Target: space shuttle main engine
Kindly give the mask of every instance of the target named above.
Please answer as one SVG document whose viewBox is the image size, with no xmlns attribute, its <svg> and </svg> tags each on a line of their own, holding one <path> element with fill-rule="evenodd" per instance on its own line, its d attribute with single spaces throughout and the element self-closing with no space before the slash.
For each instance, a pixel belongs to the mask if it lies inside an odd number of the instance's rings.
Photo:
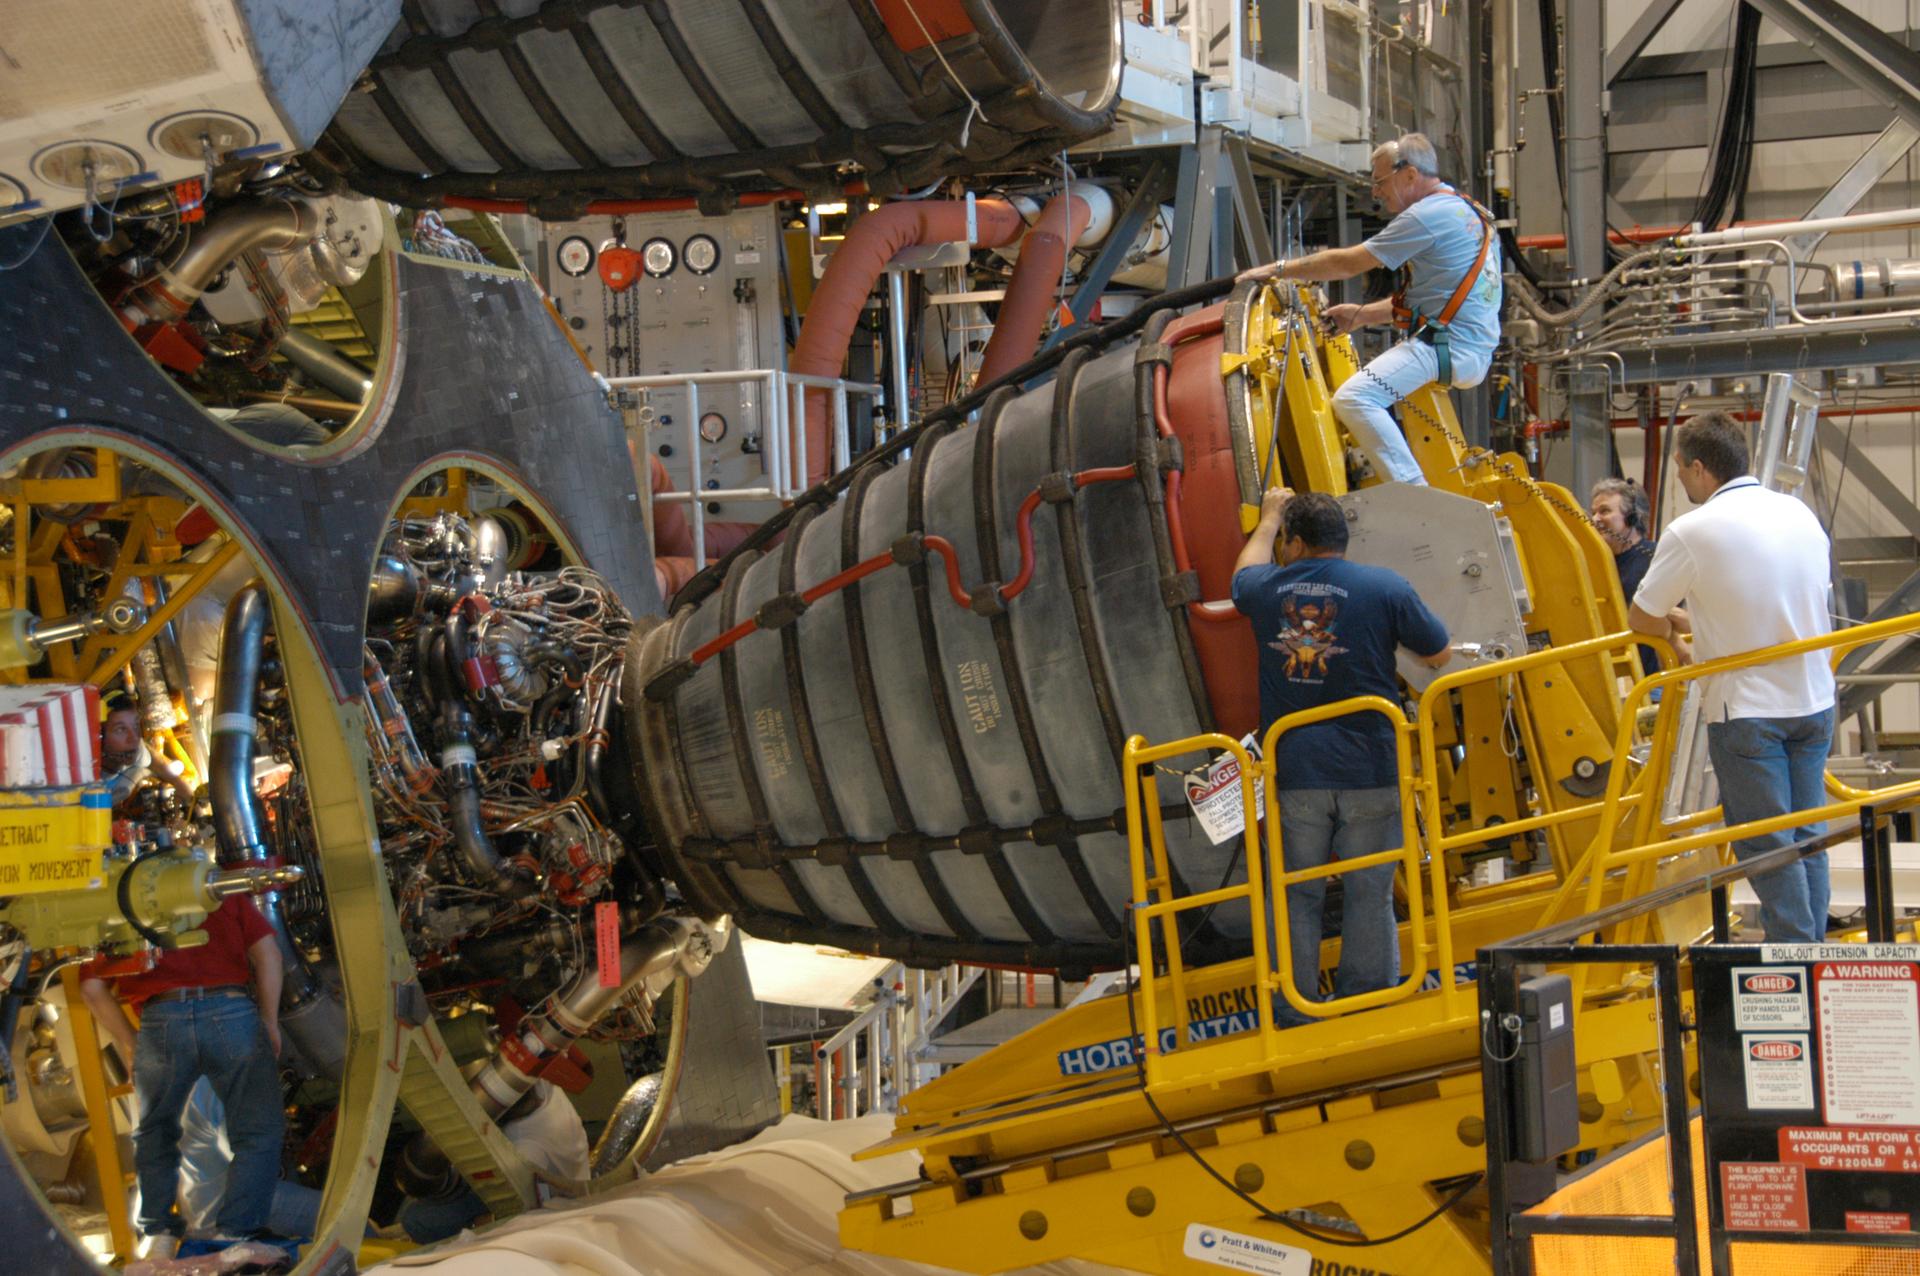
<svg viewBox="0 0 1920 1276">
<path fill-rule="evenodd" d="M 801 500 L 790 516 L 681 592 L 674 617 L 636 637 L 624 703 L 656 833 L 678 885 L 700 909 L 732 914 L 748 932 L 929 961 L 959 960 L 1083 968 L 1124 959 L 1120 921 L 1131 894 L 1120 760 L 1127 736 L 1169 741 L 1216 729 L 1236 736 L 1259 728 L 1255 641 L 1228 600 L 1234 563 L 1262 487 L 1279 483 L 1342 495 L 1354 528 L 1353 557 L 1403 567 L 1477 660 L 1519 652 L 1530 635 L 1567 644 L 1622 628 L 1617 592 L 1601 579 L 1605 549 L 1575 505 L 1487 452 L 1471 454 L 1439 416 L 1414 439 L 1441 489 L 1382 488 L 1327 412 L 1327 376 L 1351 372 L 1351 346 L 1322 336 L 1307 295 L 1243 285 L 1228 303 L 1172 319 L 1170 311 L 1224 291 L 1216 284 L 1165 296 L 1151 312 L 1072 339 L 1050 382 L 1020 391 L 1053 357 L 952 408 Z M 1512 807 L 1570 802 L 1604 772 L 1618 689 L 1603 657 L 1506 691 L 1480 687 L 1464 703 L 1474 729 L 1524 696 L 1560 721 L 1499 758 L 1466 757 L 1451 717 L 1444 725 L 1447 773 L 1484 778 L 1458 787 L 1462 827 L 1513 821 Z M 1217 845 L 1189 815 L 1181 773 L 1164 769 L 1159 780 L 1171 872 L 1178 892 L 1208 891 L 1244 873 L 1236 838 Z M 1188 955 L 1245 951 L 1247 920 L 1220 914 L 1194 922 Z M 1515 838 L 1504 848 L 1521 861 L 1566 849 Z M 1451 412 L 1421 399 L 1411 413 Z"/>
<path fill-rule="evenodd" d="M 514 510 L 505 507 L 467 518 L 452 514 L 398 520 L 375 572 L 365 656 L 368 734 L 384 858 L 408 943 L 430 1004 L 445 1023 L 472 1013 L 497 1036 L 471 1085 L 484 1110 L 497 1117 L 542 1077 L 584 1085 L 576 1044 L 589 1037 L 618 1049 L 630 1076 L 646 1077 L 660 1070 L 655 1007 L 676 980 L 703 972 L 731 933 L 670 906 L 658 868 L 642 857 L 636 804 L 613 721 L 630 617 L 604 581 L 584 568 L 526 571 L 512 547 L 529 543 Z M 407 1153 L 412 1170 L 445 1164 L 424 1142 Z"/>
</svg>

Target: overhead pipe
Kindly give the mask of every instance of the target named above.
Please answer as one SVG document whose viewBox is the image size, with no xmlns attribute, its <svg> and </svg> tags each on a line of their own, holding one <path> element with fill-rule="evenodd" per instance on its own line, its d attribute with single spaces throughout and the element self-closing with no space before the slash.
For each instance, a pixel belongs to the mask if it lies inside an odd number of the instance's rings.
<svg viewBox="0 0 1920 1276">
<path fill-rule="evenodd" d="M 896 254 L 914 245 L 964 241 L 980 247 L 999 247 L 1013 242 L 1025 232 L 1025 223 L 1012 204 L 1002 199 L 974 200 L 971 237 L 967 201 L 917 201 L 890 203 L 855 220 L 816 288 L 788 368 L 796 375 L 840 377 L 857 321 L 874 286 Z M 832 416 L 828 391 L 809 388 L 805 395 L 804 424 L 808 486 L 822 481 L 831 470 L 830 424 Z"/>
<path fill-rule="evenodd" d="M 692 211 L 700 208 L 700 200 L 696 197 L 594 199 L 586 204 L 580 216 L 609 215 L 632 215 L 678 211 Z M 446 207 L 498 214 L 531 214 L 528 200 L 449 195 L 440 202 Z M 815 196 L 801 190 L 789 188 L 779 190 L 742 193 L 733 202 L 733 207 L 757 207 L 779 203 L 811 201 Z M 845 196 L 859 196 L 868 194 L 867 182 L 855 180 L 842 187 Z"/>
<path fill-rule="evenodd" d="M 1057 297 L 1064 270 L 1068 243 L 1078 241 L 1088 229 L 1094 211 L 1088 198 L 1069 189 L 1053 196 L 1020 242 L 1020 253 L 979 369 L 978 382 L 988 384 L 1033 356 Z"/>
<path fill-rule="evenodd" d="M 1920 208 L 1907 208 L 1806 220 L 1775 222 L 1762 225 L 1744 224 L 1713 231 L 1681 234 L 1675 238 L 1676 246 L 1684 248 L 1704 248 L 1805 235 L 1820 235 L 1858 231 L 1920 227 Z"/>
</svg>

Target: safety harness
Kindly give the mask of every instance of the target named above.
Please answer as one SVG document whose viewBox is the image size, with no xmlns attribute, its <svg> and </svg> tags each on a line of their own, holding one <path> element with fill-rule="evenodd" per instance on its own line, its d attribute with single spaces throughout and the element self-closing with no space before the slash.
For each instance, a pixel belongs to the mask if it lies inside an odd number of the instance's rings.
<svg viewBox="0 0 1920 1276">
<path fill-rule="evenodd" d="M 1452 373 L 1449 329 L 1452 322 L 1480 276 L 1493 242 L 1493 219 L 1491 214 L 1475 200 L 1450 186 L 1442 186 L 1440 193 L 1450 194 L 1464 200 L 1482 223 L 1482 240 L 1474 262 L 1462 278 L 1438 316 L 1426 316 L 1406 303 L 1406 294 L 1411 281 L 1411 264 L 1403 265 L 1397 273 L 1397 287 L 1392 296 L 1392 319 L 1395 327 L 1434 346 L 1438 362 L 1438 382 L 1444 386 L 1452 384 Z"/>
</svg>

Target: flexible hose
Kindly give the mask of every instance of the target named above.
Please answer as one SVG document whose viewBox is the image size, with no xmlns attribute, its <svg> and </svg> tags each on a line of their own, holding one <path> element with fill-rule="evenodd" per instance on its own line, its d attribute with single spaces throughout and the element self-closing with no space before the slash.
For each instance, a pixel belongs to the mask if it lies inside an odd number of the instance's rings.
<svg viewBox="0 0 1920 1276">
<path fill-rule="evenodd" d="M 1563 311 L 1549 311 L 1524 282 L 1508 290 L 1535 321 L 1550 327 L 1566 327 L 1577 323 L 1601 304 L 1610 294 L 1614 285 L 1623 274 L 1634 267 L 1658 258 L 1668 250 L 1656 247 L 1641 250 L 1624 258 Z"/>
</svg>

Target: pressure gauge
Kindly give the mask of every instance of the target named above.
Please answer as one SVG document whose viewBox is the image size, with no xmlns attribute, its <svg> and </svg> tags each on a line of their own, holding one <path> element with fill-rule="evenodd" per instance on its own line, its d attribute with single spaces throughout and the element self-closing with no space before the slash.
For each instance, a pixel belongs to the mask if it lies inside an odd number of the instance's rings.
<svg viewBox="0 0 1920 1276">
<path fill-rule="evenodd" d="M 595 259 L 595 253 L 589 241 L 584 237 L 576 235 L 563 240 L 556 251 L 556 261 L 563 273 L 570 277 L 582 277 L 592 269 Z"/>
<path fill-rule="evenodd" d="M 704 442 L 712 444 L 721 442 L 725 437 L 728 426 L 726 418 L 717 411 L 703 414 L 699 422 L 699 435 Z M 689 268 L 692 268 L 691 256 L 689 258 Z"/>
<path fill-rule="evenodd" d="M 700 234 L 687 239 L 682 253 L 687 266 L 694 273 L 703 275 L 711 273 L 719 262 L 719 245 L 711 236 Z"/>
<path fill-rule="evenodd" d="M 676 263 L 676 255 L 674 247 L 670 240 L 663 238 L 654 238 L 646 242 L 641 250 L 644 268 L 648 275 L 657 278 L 665 277 L 674 270 Z"/>
</svg>

